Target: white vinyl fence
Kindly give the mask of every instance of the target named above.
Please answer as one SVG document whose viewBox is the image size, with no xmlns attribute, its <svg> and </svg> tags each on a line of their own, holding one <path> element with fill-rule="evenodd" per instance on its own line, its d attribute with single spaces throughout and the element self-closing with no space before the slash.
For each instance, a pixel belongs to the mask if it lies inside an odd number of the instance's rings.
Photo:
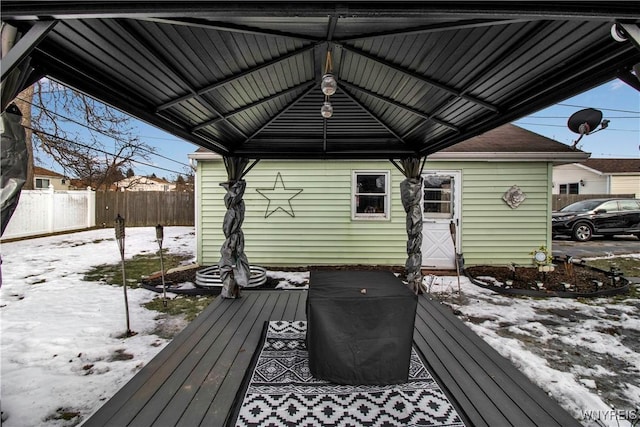
<svg viewBox="0 0 640 427">
<path fill-rule="evenodd" d="M 5 230 L 2 239 L 20 238 L 65 231 L 79 230 L 95 226 L 95 193 L 89 189 L 77 191 L 55 191 L 52 186 L 45 190 L 22 190 L 18 205 Z"/>
</svg>

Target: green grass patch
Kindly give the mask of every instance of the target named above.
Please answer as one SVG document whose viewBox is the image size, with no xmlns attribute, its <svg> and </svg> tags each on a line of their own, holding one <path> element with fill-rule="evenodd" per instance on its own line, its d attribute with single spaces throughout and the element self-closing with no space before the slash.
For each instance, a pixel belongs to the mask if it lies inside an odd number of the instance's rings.
<svg viewBox="0 0 640 427">
<path fill-rule="evenodd" d="M 160 271 L 160 259 L 158 254 L 138 254 L 129 259 L 125 259 L 125 274 L 127 282 L 127 286 L 134 288 L 138 287 L 138 283 L 143 276 L 147 276 L 155 272 Z M 102 282 L 110 284 L 122 286 L 122 270 L 121 263 L 116 264 L 105 264 L 94 267 L 84 275 L 83 280 L 87 281 Z M 191 258 L 191 256 L 185 255 L 168 254 L 165 249 L 163 252 L 163 259 L 165 271 L 178 266 L 183 262 Z"/>
<path fill-rule="evenodd" d="M 640 277 L 640 258 L 637 258 L 625 256 L 618 256 L 620 257 L 605 258 L 590 260 L 587 261 L 587 265 L 608 271 L 613 267 L 616 267 L 623 272 L 624 276 L 631 277 Z"/>
<path fill-rule="evenodd" d="M 79 422 L 80 412 L 76 410 L 68 408 L 58 408 L 55 413 L 48 416 L 44 421 L 59 421 L 57 420 L 68 421 L 75 420 L 78 421 L 72 424 L 76 426 Z M 67 425 L 69 424 L 64 424 Z"/>
<path fill-rule="evenodd" d="M 167 300 L 167 306 L 165 307 L 163 303 L 163 298 L 159 297 L 155 298 L 151 301 L 145 304 L 144 307 L 150 310 L 154 310 L 166 314 L 174 316 L 177 315 L 183 315 L 187 321 L 191 322 L 198 315 L 212 302 L 215 297 L 210 295 L 202 296 L 191 296 L 179 295 L 175 297 Z"/>
<path fill-rule="evenodd" d="M 596 259 L 587 261 L 587 265 L 608 271 L 613 267 L 620 269 L 625 277 L 640 277 L 640 258 L 636 258 L 627 256 L 620 256 L 616 257 Z M 640 298 L 640 290 L 638 285 L 635 286 L 631 285 L 628 293 L 624 295 L 621 295 L 611 298 L 615 301 L 623 302 L 629 299 L 636 299 Z"/>
</svg>

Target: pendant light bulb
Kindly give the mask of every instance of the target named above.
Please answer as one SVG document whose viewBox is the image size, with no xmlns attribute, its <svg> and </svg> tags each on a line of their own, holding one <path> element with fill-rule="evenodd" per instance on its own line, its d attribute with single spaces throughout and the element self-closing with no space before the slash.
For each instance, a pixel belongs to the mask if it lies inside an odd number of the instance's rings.
<svg viewBox="0 0 640 427">
<path fill-rule="evenodd" d="M 333 108 L 330 102 L 326 100 L 321 108 L 321 116 L 327 119 L 333 116 Z"/>
<path fill-rule="evenodd" d="M 329 73 L 323 75 L 321 85 L 321 89 L 324 95 L 330 96 L 336 93 L 337 87 L 337 82 L 334 75 Z"/>
</svg>

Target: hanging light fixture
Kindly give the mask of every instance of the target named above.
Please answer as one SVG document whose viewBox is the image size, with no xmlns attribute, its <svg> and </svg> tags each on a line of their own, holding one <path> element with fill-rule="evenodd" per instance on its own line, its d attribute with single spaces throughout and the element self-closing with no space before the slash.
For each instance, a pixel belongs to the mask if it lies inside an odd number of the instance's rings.
<svg viewBox="0 0 640 427">
<path fill-rule="evenodd" d="M 337 81 L 335 77 L 332 73 L 332 64 L 331 51 L 328 49 L 326 58 L 324 74 L 322 77 L 321 86 L 322 91 L 325 96 L 325 100 L 321 108 L 321 115 L 326 119 L 332 117 L 333 113 L 333 108 L 329 100 L 329 96 L 335 94 L 337 89 Z"/>
<path fill-rule="evenodd" d="M 327 97 L 327 98 L 321 108 L 321 116 L 327 119 L 333 116 L 333 108 Z"/>
<path fill-rule="evenodd" d="M 327 96 L 331 96 L 336 92 L 337 88 L 337 81 L 332 73 L 327 73 L 323 75 L 321 85 L 322 92 Z"/>
</svg>

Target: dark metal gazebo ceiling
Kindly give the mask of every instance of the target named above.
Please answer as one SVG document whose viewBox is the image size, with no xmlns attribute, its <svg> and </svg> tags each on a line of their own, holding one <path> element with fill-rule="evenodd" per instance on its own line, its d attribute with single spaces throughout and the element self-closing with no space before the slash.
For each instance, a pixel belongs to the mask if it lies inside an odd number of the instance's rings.
<svg viewBox="0 0 640 427">
<path fill-rule="evenodd" d="M 75 88 L 191 142 L 224 155 L 257 158 L 396 158 L 411 155 L 427 155 L 617 77 L 633 80 L 630 68 L 640 62 L 640 50 L 630 41 L 617 43 L 609 33 L 615 21 L 638 26 L 640 11 L 635 2 L 545 2 L 539 3 L 495 2 L 277 3 L 64 1 L 3 1 L 1 18 L 25 34 L 31 29 L 42 39 L 30 54 L 35 71 Z M 335 113 L 329 120 L 320 116 L 324 96 L 319 87 L 329 49 L 339 89 L 330 99 Z"/>
</svg>

